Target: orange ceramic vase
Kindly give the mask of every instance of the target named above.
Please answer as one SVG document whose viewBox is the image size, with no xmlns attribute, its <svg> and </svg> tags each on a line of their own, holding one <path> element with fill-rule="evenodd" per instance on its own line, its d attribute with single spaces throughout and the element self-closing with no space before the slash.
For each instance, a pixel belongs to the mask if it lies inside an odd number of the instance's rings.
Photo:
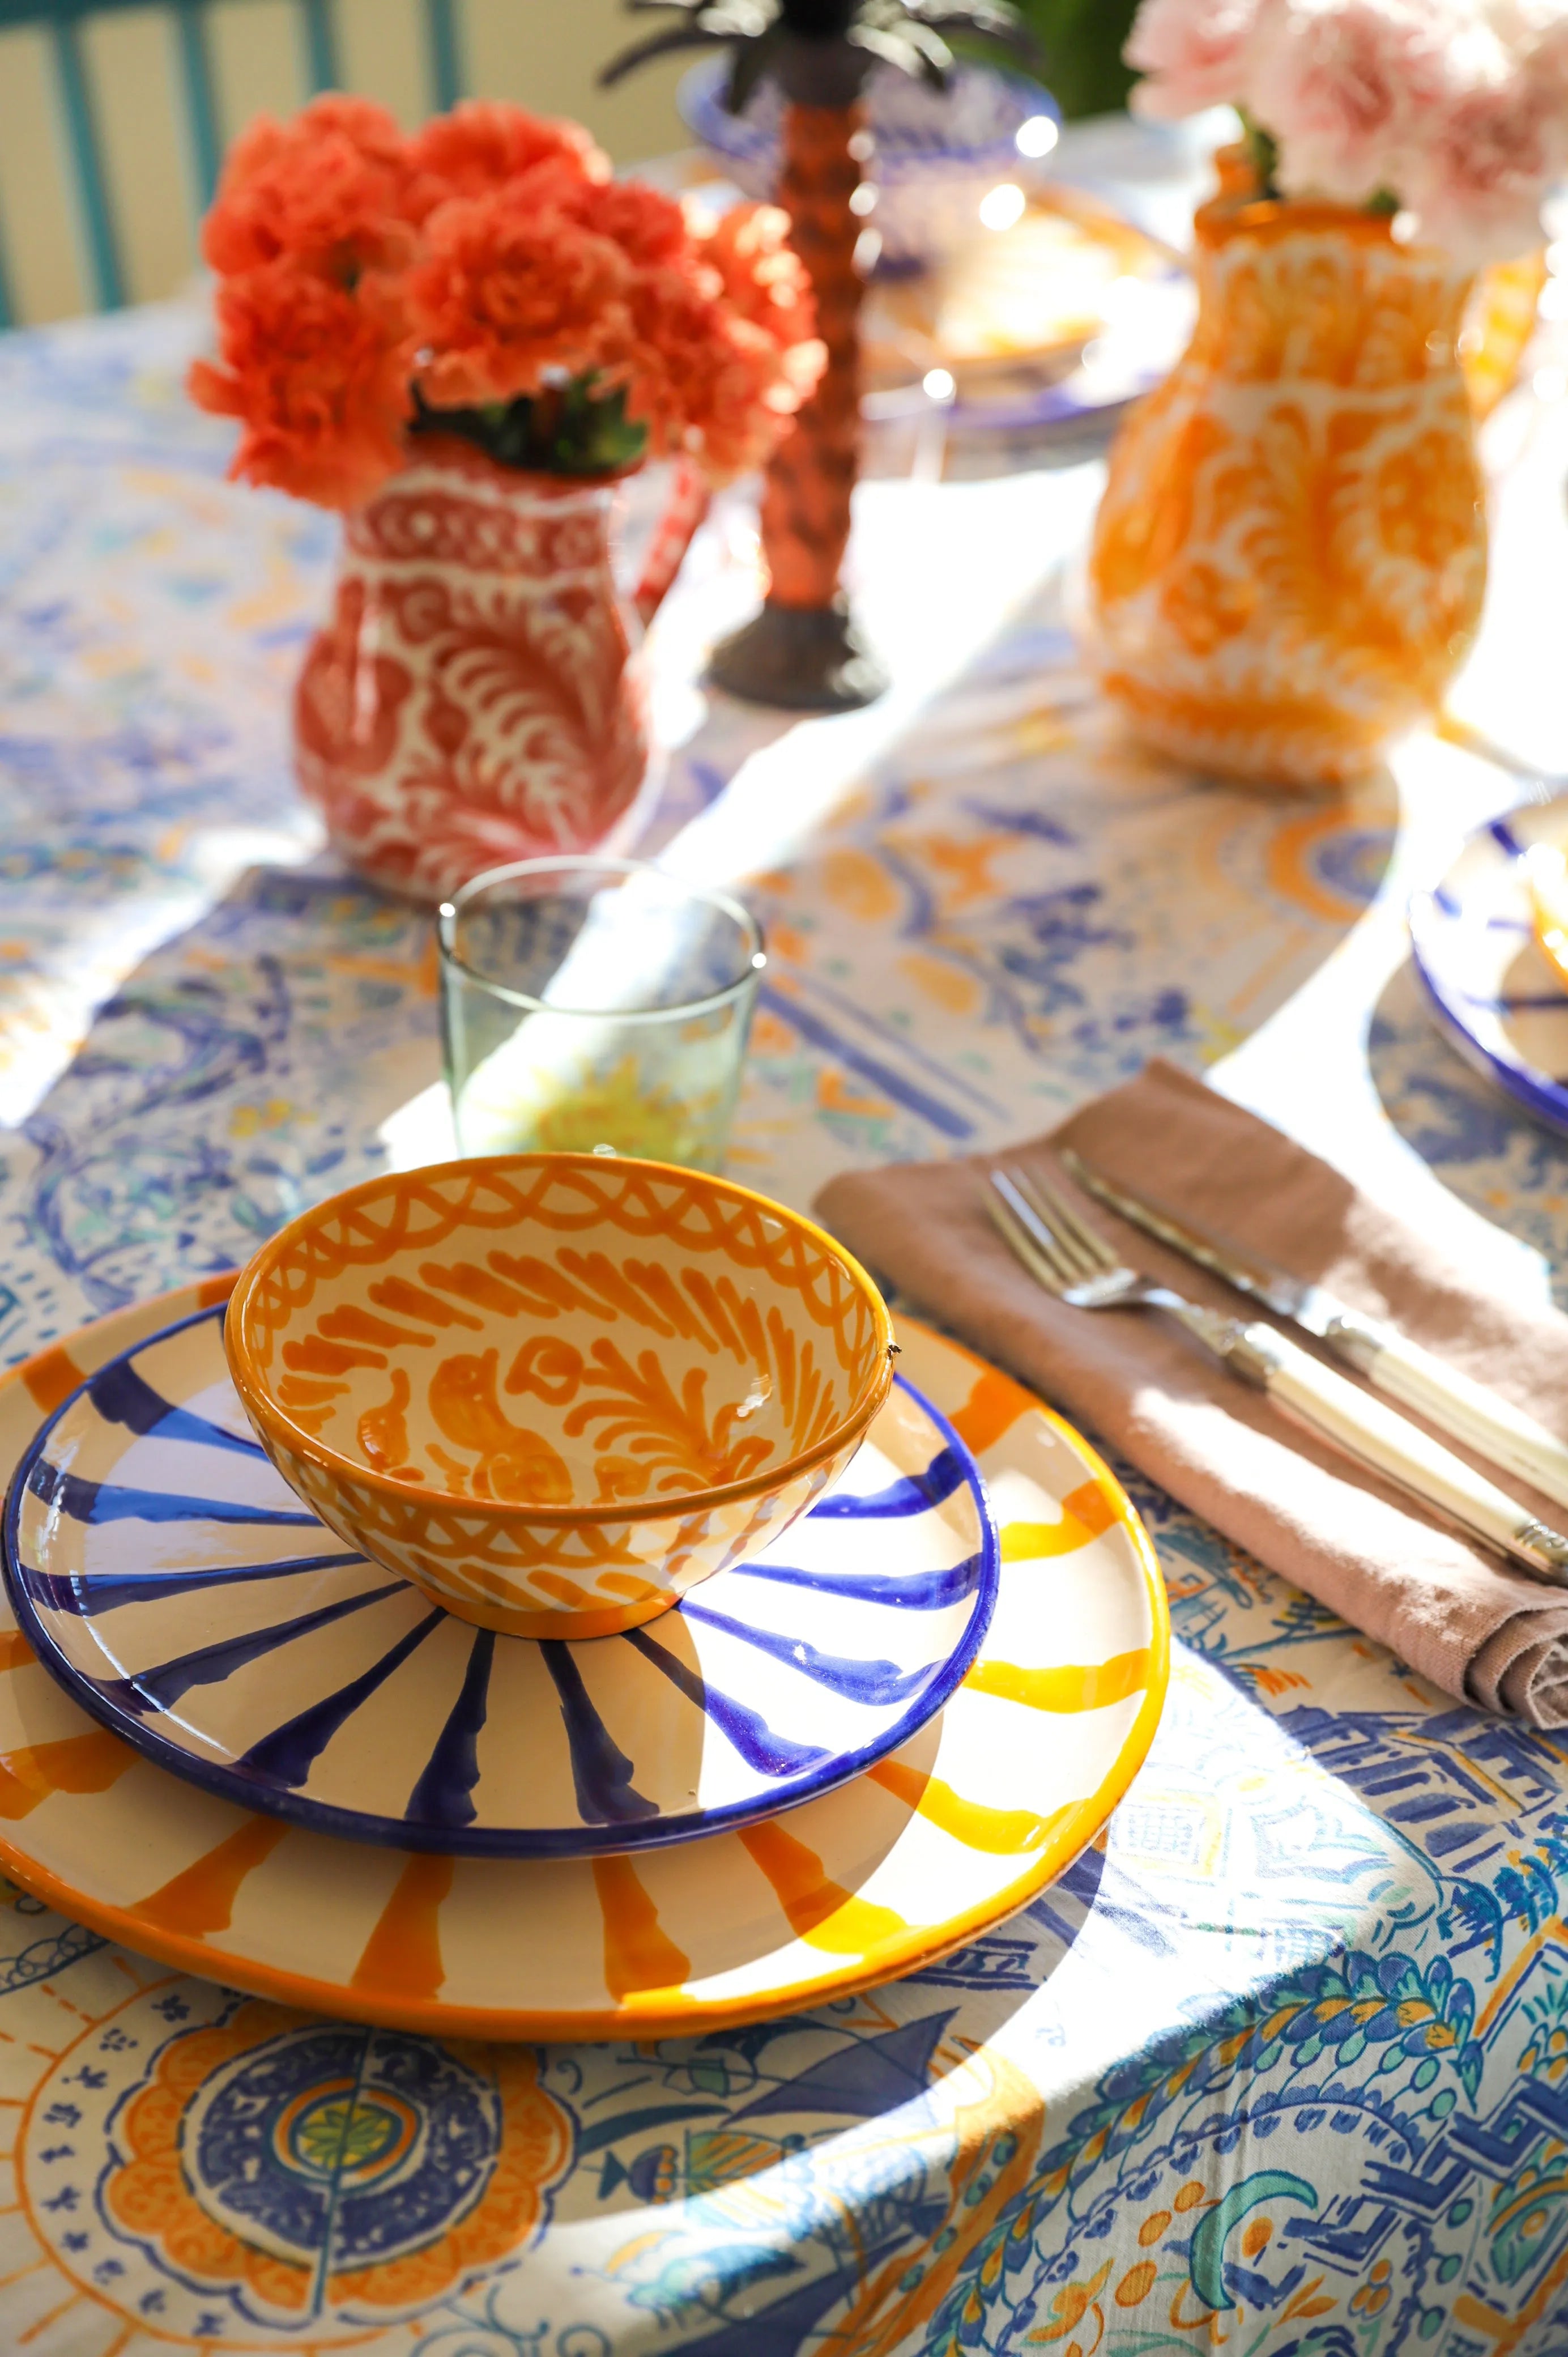
<svg viewBox="0 0 1568 2357">
<path fill-rule="evenodd" d="M 1087 598 L 1090 649 L 1104 688 L 1145 742 L 1190 764 L 1289 789 L 1333 785 L 1367 770 L 1386 741 L 1433 711 L 1471 643 L 1483 600 L 1487 545 L 1483 489 L 1458 346 L 1469 280 L 1442 252 L 1396 243 L 1388 220 L 1326 204 L 1259 200 L 1231 174 L 1196 221 L 1199 317 L 1190 347 L 1168 380 L 1130 419 L 1116 445 L 1092 545 Z"/>
</svg>

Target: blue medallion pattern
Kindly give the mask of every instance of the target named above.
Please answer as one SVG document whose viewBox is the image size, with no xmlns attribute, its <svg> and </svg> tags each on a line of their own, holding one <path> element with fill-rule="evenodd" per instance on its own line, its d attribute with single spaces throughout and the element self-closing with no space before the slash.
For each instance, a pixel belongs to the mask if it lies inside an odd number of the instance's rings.
<svg viewBox="0 0 1568 2357">
<path fill-rule="evenodd" d="M 500 2149 L 501 2124 L 499 2093 L 482 2073 L 432 2043 L 392 2037 L 371 2040 L 346 2025 L 294 2029 L 238 2055 L 207 2079 L 187 2112 L 179 2142 L 184 2167 L 204 2211 L 242 2240 L 315 2266 L 331 2237 L 333 2267 L 345 2270 L 395 2259 L 427 2244 L 437 2230 L 457 2222 L 481 2199 Z"/>
<path fill-rule="evenodd" d="M 42 2090 L 25 2144 L 24 2199 L 66 2274 L 120 2298 L 134 2280 L 139 2315 L 163 2337 L 205 2342 L 275 2329 L 312 2348 L 352 2341 L 392 2317 L 417 2316 L 518 2257 L 546 2222 L 574 2133 L 570 2110 L 542 2085 L 533 2056 L 524 2050 L 462 2048 L 313 2019 L 188 1982 L 180 1995 L 164 1981 L 119 2006 L 62 2057 Z M 94 2148 L 101 2158 L 93 2182 L 82 2166 Z"/>
</svg>

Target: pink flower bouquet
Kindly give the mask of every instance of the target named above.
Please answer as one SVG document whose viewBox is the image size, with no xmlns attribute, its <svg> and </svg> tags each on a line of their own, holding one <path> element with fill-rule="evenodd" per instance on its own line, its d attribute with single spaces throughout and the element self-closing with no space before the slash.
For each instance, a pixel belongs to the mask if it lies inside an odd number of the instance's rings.
<svg viewBox="0 0 1568 2357">
<path fill-rule="evenodd" d="M 1562 0 L 1144 0 L 1126 47 L 1127 60 L 1144 74 L 1133 102 L 1150 115 L 1179 116 L 1224 101 L 1240 108 L 1265 190 L 1411 215 L 1411 231 L 1474 266 L 1515 256 L 1541 241 L 1541 202 L 1568 167 L 1568 8 Z"/>
</svg>

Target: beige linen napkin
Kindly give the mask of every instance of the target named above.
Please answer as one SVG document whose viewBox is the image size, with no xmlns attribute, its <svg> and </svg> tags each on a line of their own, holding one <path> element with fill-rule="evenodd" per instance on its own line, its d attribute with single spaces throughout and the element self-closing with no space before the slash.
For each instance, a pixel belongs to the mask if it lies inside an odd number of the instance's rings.
<svg viewBox="0 0 1568 2357">
<path fill-rule="evenodd" d="M 1548 1727 L 1568 1725 L 1568 1593 L 1538 1585 L 1423 1518 L 1418 1506 L 1317 1442 L 1202 1351 L 1173 1320 L 1150 1313 L 1085 1313 L 1057 1302 L 1020 1270 L 982 1210 L 981 1175 L 996 1156 L 844 1175 L 824 1188 L 815 1207 L 825 1223 L 918 1309 L 926 1309 L 1112 1444 L 1179 1501 L 1452 1694 Z M 1497 1304 L 1437 1252 L 1315 1157 L 1176 1068 L 1155 1061 L 1136 1080 L 1080 1109 L 1053 1134 L 1008 1153 L 1065 1188 L 1133 1264 L 1195 1298 L 1237 1313 L 1238 1295 L 1071 1189 L 1050 1149 L 1069 1143 L 1113 1178 L 1301 1277 L 1321 1280 L 1354 1308 L 1389 1321 L 1560 1432 L 1568 1429 L 1568 1317 Z M 1492 1477 L 1552 1528 L 1563 1527 L 1565 1512 L 1490 1466 Z"/>
</svg>

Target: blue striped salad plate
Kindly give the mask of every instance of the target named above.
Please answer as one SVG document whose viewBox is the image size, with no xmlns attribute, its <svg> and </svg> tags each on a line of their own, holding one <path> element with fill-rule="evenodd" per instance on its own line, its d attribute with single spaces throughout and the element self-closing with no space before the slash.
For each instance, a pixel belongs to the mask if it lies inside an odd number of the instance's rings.
<svg viewBox="0 0 1568 2357">
<path fill-rule="evenodd" d="M 581 1642 L 501 1636 L 446 1614 L 407 1582 L 346 1547 L 281 1480 L 253 1437 L 227 1372 L 220 1304 L 178 1319 L 107 1360 L 46 1419 L 18 1463 L 5 1509 L 5 1580 L 20 1631 L 73 1699 L 159 1765 L 223 1798 L 313 1830 L 409 1849 L 523 1858 L 626 1852 L 741 1826 L 833 1790 L 905 1744 L 953 1694 L 983 1645 L 998 1590 L 999 1550 L 983 1480 L 968 1449 L 923 1395 L 900 1380 L 836 1488 L 763 1553 L 708 1579 L 667 1614 L 626 1634 Z"/>
<path fill-rule="evenodd" d="M 1466 1061 L 1551 1127 L 1568 1131 L 1568 986 L 1538 944 L 1530 877 L 1531 849 L 1568 840 L 1568 796 L 1519 809 L 1488 823 L 1470 836 L 1439 883 L 1412 896 L 1408 916 L 1414 961 L 1440 1029 Z"/>
</svg>

